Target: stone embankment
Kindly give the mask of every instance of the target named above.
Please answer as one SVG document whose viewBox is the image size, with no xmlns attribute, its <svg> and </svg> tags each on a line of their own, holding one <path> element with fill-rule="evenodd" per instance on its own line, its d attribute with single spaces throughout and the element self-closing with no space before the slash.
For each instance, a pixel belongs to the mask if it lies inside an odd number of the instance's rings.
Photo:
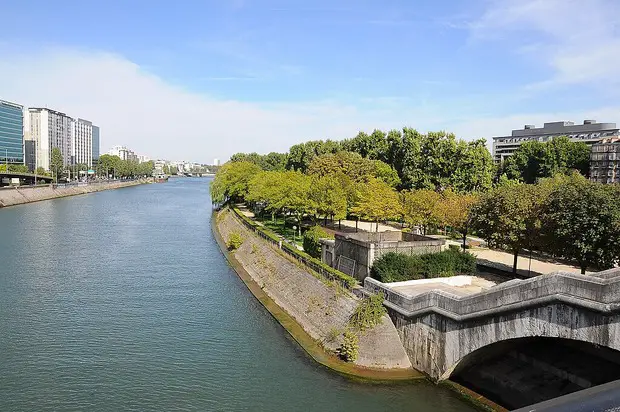
<svg viewBox="0 0 620 412">
<path fill-rule="evenodd" d="M 346 329 L 351 315 L 359 303 L 359 299 L 336 282 L 332 282 L 310 273 L 307 268 L 274 246 L 260 238 L 246 228 L 229 210 L 225 209 L 216 215 L 216 228 L 223 239 L 228 239 L 231 233 L 237 232 L 244 238 L 243 244 L 236 251 L 229 254 L 264 292 L 317 342 L 328 352 L 334 352 L 341 344 L 342 334 Z M 401 343 L 394 325 L 389 317 L 385 315 L 381 324 L 370 330 L 362 333 L 359 338 L 359 356 L 355 363 L 358 367 L 387 370 L 411 370 L 409 377 L 415 376 L 415 372 L 411 369 L 411 363 Z"/>
<path fill-rule="evenodd" d="M 4 188 L 0 189 L 0 208 L 5 207 L 52 199 L 101 191 L 138 185 L 152 182 L 152 179 L 139 179 L 141 180 L 104 182 L 85 185 L 82 186 L 78 185 L 57 186 L 53 185 L 31 187 L 27 186 L 10 188 Z"/>
</svg>

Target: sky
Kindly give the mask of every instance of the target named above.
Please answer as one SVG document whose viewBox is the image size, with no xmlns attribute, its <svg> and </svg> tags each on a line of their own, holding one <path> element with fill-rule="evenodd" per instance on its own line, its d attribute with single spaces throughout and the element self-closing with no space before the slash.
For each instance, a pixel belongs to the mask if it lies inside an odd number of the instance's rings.
<svg viewBox="0 0 620 412">
<path fill-rule="evenodd" d="M 46 107 L 92 121 L 101 127 L 101 152 L 122 144 L 141 154 L 156 158 L 211 163 L 215 157 L 224 161 L 235 152 L 287 151 L 291 145 L 308 140 L 351 138 L 360 131 L 412 127 L 422 132 L 445 130 L 467 140 L 508 134 L 524 125 L 564 120 L 581 122 L 585 119 L 620 123 L 620 26 L 618 22 L 619 0 L 579 0 L 220 0 L 180 0 L 175 2 L 154 0 L 56 1 L 3 1 L 0 37 L 0 98 L 31 107 Z"/>
</svg>

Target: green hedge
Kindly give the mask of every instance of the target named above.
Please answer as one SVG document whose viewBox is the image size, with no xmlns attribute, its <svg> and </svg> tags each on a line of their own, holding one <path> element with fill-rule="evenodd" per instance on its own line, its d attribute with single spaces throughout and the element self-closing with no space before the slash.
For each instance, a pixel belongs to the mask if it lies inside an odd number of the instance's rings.
<svg viewBox="0 0 620 412">
<path fill-rule="evenodd" d="M 297 259 L 312 270 L 342 284 L 346 288 L 351 289 L 358 284 L 356 279 L 337 270 L 325 264 L 321 260 L 317 259 L 289 244 L 269 229 L 263 226 L 259 225 L 253 220 L 244 215 L 237 207 L 230 207 L 236 216 L 240 218 L 248 227 L 274 243 L 277 244 L 282 240 L 282 250 L 283 250 Z"/>
<path fill-rule="evenodd" d="M 303 245 L 304 251 L 314 258 L 320 259 L 321 255 L 321 248 L 320 239 L 325 238 L 329 238 L 333 239 L 334 237 L 330 235 L 320 226 L 316 225 L 306 231 L 303 236 Z"/>
<path fill-rule="evenodd" d="M 429 278 L 445 277 L 463 274 L 468 275 L 472 275 L 476 273 L 476 260 L 475 256 L 468 252 L 462 252 L 457 249 L 452 248 L 438 253 L 410 256 L 393 252 L 385 254 L 376 260 L 371 270 L 371 276 L 376 279 L 382 282 L 393 282 Z"/>
</svg>

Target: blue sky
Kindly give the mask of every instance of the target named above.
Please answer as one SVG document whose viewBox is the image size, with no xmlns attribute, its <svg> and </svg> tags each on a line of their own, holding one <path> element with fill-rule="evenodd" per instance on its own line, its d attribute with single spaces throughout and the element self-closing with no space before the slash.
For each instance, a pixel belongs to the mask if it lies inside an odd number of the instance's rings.
<svg viewBox="0 0 620 412">
<path fill-rule="evenodd" d="M 322 138 L 340 139 L 353 136 L 361 129 L 415 127 L 422 131 L 445 129 L 467 139 L 504 134 L 527 123 L 590 118 L 620 122 L 619 97 L 620 30 L 613 17 L 620 11 L 620 3 L 613 0 L 589 0 L 587 9 L 577 0 L 315 1 L 237 0 L 160 2 L 156 1 L 25 1 L 4 3 L 0 44 L 0 98 L 31 106 L 47 106 L 101 124 L 103 149 L 122 143 L 141 153 L 157 157 L 209 162 L 216 157 L 222 159 L 237 151 L 283 151 L 298 141 Z"/>
</svg>

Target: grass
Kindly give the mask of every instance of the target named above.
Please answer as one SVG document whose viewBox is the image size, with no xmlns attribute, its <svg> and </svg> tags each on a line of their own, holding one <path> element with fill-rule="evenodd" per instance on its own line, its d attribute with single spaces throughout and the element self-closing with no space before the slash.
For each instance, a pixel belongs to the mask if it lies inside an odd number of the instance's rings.
<svg viewBox="0 0 620 412">
<path fill-rule="evenodd" d="M 276 217 L 273 221 L 270 216 L 255 216 L 254 220 L 261 223 L 267 228 L 271 230 L 291 242 L 294 242 L 296 245 L 303 246 L 303 238 L 299 234 L 299 228 L 296 230 L 293 229 L 293 225 L 298 227 L 298 223 L 292 223 L 290 220 L 286 222 L 286 226 L 283 226 L 284 222 L 284 218 L 280 216 Z"/>
</svg>

